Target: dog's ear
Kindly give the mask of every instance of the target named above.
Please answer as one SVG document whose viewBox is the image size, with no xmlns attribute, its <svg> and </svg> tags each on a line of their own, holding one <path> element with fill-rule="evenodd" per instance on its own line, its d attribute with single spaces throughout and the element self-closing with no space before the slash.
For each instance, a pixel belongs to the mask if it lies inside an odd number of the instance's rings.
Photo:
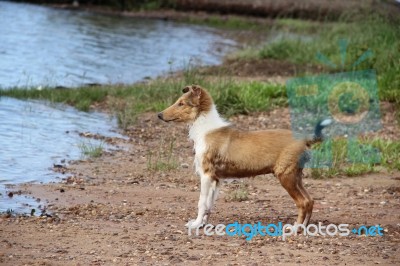
<svg viewBox="0 0 400 266">
<path fill-rule="evenodd" d="M 195 106 L 199 105 L 200 100 L 202 93 L 202 89 L 200 86 L 196 85 L 190 85 L 192 86 L 187 86 L 182 89 L 182 92 L 185 93 L 189 93 L 188 98 L 189 102 L 190 100 L 191 105 Z"/>
<path fill-rule="evenodd" d="M 195 96 L 200 97 L 202 92 L 202 90 L 200 86 L 196 85 L 192 85 L 192 95 Z"/>
<path fill-rule="evenodd" d="M 200 86 L 196 85 L 190 85 L 192 86 L 187 86 L 182 89 L 182 92 L 185 93 L 189 92 L 190 91 L 192 96 L 195 96 L 200 97 L 201 95 L 202 90 Z"/>
</svg>

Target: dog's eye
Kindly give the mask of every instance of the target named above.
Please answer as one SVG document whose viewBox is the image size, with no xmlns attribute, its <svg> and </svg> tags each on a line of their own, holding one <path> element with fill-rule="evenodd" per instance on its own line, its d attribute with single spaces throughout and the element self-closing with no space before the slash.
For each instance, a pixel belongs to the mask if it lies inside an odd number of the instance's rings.
<svg viewBox="0 0 400 266">
<path fill-rule="evenodd" d="M 178 105 L 179 107 L 180 105 L 180 107 L 184 105 L 184 103 L 183 102 L 179 102 Z"/>
</svg>

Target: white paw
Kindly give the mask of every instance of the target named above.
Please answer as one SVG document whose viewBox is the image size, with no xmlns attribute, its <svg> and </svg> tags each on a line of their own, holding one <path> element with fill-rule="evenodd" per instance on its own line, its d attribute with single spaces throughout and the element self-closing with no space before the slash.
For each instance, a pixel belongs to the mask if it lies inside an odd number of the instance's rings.
<svg viewBox="0 0 400 266">
<path fill-rule="evenodd" d="M 200 221 L 199 223 L 198 221 L 193 219 L 194 220 L 190 220 L 185 226 L 188 228 L 191 228 L 192 229 L 204 226 L 204 224 Z"/>
</svg>

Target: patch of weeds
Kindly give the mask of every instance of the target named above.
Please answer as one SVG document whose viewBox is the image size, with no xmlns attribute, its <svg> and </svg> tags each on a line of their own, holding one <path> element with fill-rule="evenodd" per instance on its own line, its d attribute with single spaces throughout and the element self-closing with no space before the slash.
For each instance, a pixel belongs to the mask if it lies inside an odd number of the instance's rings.
<svg viewBox="0 0 400 266">
<path fill-rule="evenodd" d="M 240 184 L 237 188 L 229 193 L 225 196 L 225 201 L 230 202 L 239 202 L 248 200 L 248 196 L 249 194 L 247 185 L 243 184 Z"/>
<path fill-rule="evenodd" d="M 262 82 L 231 82 L 228 84 L 222 84 L 221 88 L 218 86 L 210 86 L 210 91 L 219 109 L 225 116 L 229 116 L 237 114 L 247 114 L 258 111 L 268 111 L 278 106 L 286 105 L 286 91 L 284 86 L 271 84 Z"/>
<path fill-rule="evenodd" d="M 147 158 L 147 169 L 151 171 L 164 171 L 173 170 L 178 168 L 178 163 L 176 158 L 173 152 L 175 141 L 174 137 L 173 139 L 164 140 L 166 139 L 161 139 L 160 146 L 159 146 L 157 151 L 148 151 Z"/>
<path fill-rule="evenodd" d="M 356 150 L 349 153 L 348 148 L 348 139 L 336 139 L 332 141 L 331 167 L 315 168 L 311 168 L 311 176 L 317 179 L 324 178 L 328 178 L 340 176 L 356 176 L 369 173 L 376 172 L 379 170 L 377 166 L 383 167 L 390 171 L 397 170 L 395 171 L 400 171 L 400 141 L 394 141 L 378 139 L 358 139 L 359 143 L 358 143 L 360 150 Z M 317 150 L 321 150 L 322 144 L 313 145 L 313 149 Z M 350 160 L 351 158 L 358 158 L 359 161 Z"/>
<path fill-rule="evenodd" d="M 91 100 L 87 99 L 82 99 L 84 100 L 79 101 L 75 104 L 75 108 L 77 108 L 77 109 L 82 111 L 87 112 L 90 110 Z"/>
<path fill-rule="evenodd" d="M 108 88 L 102 86 L 98 87 L 84 87 L 73 89 L 61 89 L 45 87 L 40 89 L 28 87 L 26 88 L 22 88 L 0 89 L 0 97 L 4 96 L 16 98 L 21 99 L 32 99 L 47 100 L 51 102 L 58 103 L 62 103 L 74 106 L 79 110 L 84 111 L 89 111 L 90 107 L 92 104 L 105 101 L 108 94 Z"/>
<path fill-rule="evenodd" d="M 104 149 L 104 142 L 94 143 L 93 143 L 89 141 L 89 142 L 79 144 L 78 146 L 80 149 L 82 157 L 92 158 L 96 158 L 100 157 L 103 153 Z"/>
<path fill-rule="evenodd" d="M 381 151 L 381 160 L 380 165 L 386 168 L 391 171 L 396 170 L 396 171 L 400 171 L 400 141 L 395 141 L 379 139 L 374 139 L 367 142 L 368 143 L 373 147 L 374 147 Z"/>
<path fill-rule="evenodd" d="M 134 105 L 135 101 L 134 98 L 128 97 L 124 99 L 117 98 L 113 98 L 109 100 L 109 109 L 112 110 L 114 116 L 116 117 L 119 128 L 123 130 L 127 130 L 129 126 L 133 125 L 136 122 L 138 113 L 135 109 Z"/>
</svg>

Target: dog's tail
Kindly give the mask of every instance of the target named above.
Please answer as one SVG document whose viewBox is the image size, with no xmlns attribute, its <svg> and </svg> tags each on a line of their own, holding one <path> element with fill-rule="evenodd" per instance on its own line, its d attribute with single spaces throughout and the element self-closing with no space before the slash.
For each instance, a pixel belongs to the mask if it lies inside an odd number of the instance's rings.
<svg viewBox="0 0 400 266">
<path fill-rule="evenodd" d="M 323 140 L 322 130 L 326 127 L 332 124 L 333 120 L 328 118 L 329 119 L 325 119 L 318 122 L 316 126 L 314 131 L 314 135 L 312 139 L 311 140 L 307 140 L 306 144 L 309 145 L 311 145 L 315 143 L 322 142 Z"/>
</svg>

